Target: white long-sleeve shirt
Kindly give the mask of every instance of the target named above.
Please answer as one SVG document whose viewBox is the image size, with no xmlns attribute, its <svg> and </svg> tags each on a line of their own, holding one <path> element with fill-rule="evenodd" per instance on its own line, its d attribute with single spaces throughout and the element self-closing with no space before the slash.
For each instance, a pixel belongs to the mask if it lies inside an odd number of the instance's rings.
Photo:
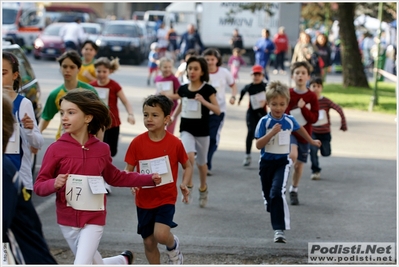
<svg viewBox="0 0 399 267">
<path fill-rule="evenodd" d="M 87 37 L 82 26 L 78 23 L 74 22 L 70 22 L 72 23 L 68 23 L 61 28 L 59 34 L 62 38 L 64 42 L 68 41 L 72 41 L 73 42 L 77 45 L 87 39 Z"/>
</svg>

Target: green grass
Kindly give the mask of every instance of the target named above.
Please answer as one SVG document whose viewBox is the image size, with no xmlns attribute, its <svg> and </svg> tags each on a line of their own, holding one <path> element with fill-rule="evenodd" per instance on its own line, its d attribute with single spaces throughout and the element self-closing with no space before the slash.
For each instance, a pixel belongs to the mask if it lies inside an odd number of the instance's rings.
<svg viewBox="0 0 399 267">
<path fill-rule="evenodd" d="M 369 107 L 371 97 L 373 96 L 374 83 L 370 83 L 370 89 L 365 88 L 349 87 L 345 88 L 340 84 L 330 83 L 326 83 L 323 87 L 323 95 L 342 107 L 345 108 L 367 111 Z M 374 106 L 373 112 L 378 112 L 382 113 L 395 114 L 397 113 L 397 104 L 395 91 L 396 87 L 396 83 L 386 82 L 378 82 L 378 105 Z"/>
</svg>

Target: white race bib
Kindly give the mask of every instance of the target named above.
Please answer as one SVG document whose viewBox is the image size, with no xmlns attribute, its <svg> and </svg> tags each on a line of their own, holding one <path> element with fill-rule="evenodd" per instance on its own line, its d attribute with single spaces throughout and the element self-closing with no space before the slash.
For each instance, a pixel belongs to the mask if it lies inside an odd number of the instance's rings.
<svg viewBox="0 0 399 267">
<path fill-rule="evenodd" d="M 290 139 L 291 131 L 289 130 L 281 130 L 279 133 L 272 137 L 270 141 L 266 144 L 265 149 L 266 153 L 277 154 L 288 154 L 290 151 Z"/>
<path fill-rule="evenodd" d="M 105 88 L 95 87 L 96 90 L 100 99 L 108 106 L 109 94 L 110 89 L 109 88 Z"/>
<path fill-rule="evenodd" d="M 295 118 L 299 125 L 303 126 L 307 124 L 307 122 L 303 115 L 302 114 L 301 109 L 299 108 L 295 108 L 297 109 L 292 109 L 290 112 L 291 115 Z"/>
<path fill-rule="evenodd" d="M 161 183 L 157 185 L 156 186 L 160 186 L 171 183 L 173 182 L 173 178 L 170 165 L 169 158 L 168 156 L 164 156 L 156 158 L 149 160 L 141 160 L 139 161 L 140 173 L 143 174 L 147 174 L 158 173 L 161 177 Z M 143 188 L 148 188 L 155 187 L 155 186 L 143 186 Z"/>
<path fill-rule="evenodd" d="M 104 180 L 102 176 L 90 176 L 69 174 L 68 179 L 67 178 L 65 195 L 67 203 L 67 206 L 70 206 L 76 210 L 95 211 L 104 210 L 104 194 L 106 193 L 105 184 Z"/>
<path fill-rule="evenodd" d="M 20 128 L 19 123 L 14 123 L 14 129 L 13 133 L 9 139 L 5 152 L 5 154 L 20 154 Z"/>
<path fill-rule="evenodd" d="M 199 119 L 202 117 L 201 108 L 201 103 L 198 101 L 194 99 L 188 99 L 187 97 L 183 97 L 182 100 L 182 108 L 181 117 L 184 118 L 195 119 Z"/>
<path fill-rule="evenodd" d="M 315 126 L 319 126 L 324 125 L 328 123 L 327 114 L 325 110 L 324 109 L 320 109 L 319 112 L 318 121 L 314 124 L 312 125 Z"/>
<path fill-rule="evenodd" d="M 169 94 L 173 94 L 173 85 L 172 81 L 163 81 L 159 82 L 156 82 L 157 94 L 161 93 L 159 92 L 164 92 Z"/>
<path fill-rule="evenodd" d="M 264 106 L 266 102 L 266 93 L 263 91 L 253 95 L 250 95 L 250 99 L 251 105 L 254 110 L 264 107 Z"/>
</svg>

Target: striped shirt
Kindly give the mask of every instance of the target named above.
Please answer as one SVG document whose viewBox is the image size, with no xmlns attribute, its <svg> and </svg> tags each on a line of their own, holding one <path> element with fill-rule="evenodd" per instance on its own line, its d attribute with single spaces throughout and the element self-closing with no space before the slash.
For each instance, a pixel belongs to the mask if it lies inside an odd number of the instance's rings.
<svg viewBox="0 0 399 267">
<path fill-rule="evenodd" d="M 312 129 L 313 132 L 318 134 L 329 133 L 331 132 L 330 126 L 331 124 L 330 119 L 329 110 L 332 109 L 336 110 L 339 114 L 341 118 L 341 125 L 340 130 L 342 130 L 346 131 L 347 129 L 347 125 L 345 116 L 341 107 L 333 102 L 329 99 L 323 96 L 320 96 L 322 97 L 318 100 L 319 104 L 319 109 L 322 110 L 322 109 L 326 111 L 328 123 L 325 124 L 320 126 L 313 126 Z"/>
</svg>

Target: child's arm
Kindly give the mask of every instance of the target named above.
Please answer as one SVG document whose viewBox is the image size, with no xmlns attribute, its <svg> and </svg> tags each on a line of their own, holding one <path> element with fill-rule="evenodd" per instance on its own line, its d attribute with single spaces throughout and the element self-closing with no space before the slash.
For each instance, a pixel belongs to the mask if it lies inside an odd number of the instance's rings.
<svg viewBox="0 0 399 267">
<path fill-rule="evenodd" d="M 82 74 L 82 75 L 88 79 L 89 79 L 90 83 L 91 82 L 96 80 L 96 77 L 92 76 L 88 70 L 84 70 Z"/>
<path fill-rule="evenodd" d="M 238 105 L 240 105 L 240 103 L 242 100 L 244 96 L 248 90 L 249 85 L 248 87 L 248 85 L 246 86 L 241 90 L 240 95 L 238 102 Z"/>
<path fill-rule="evenodd" d="M 210 102 L 206 101 L 203 97 L 203 96 L 197 93 L 195 96 L 195 99 L 201 102 L 202 106 L 203 105 L 213 112 L 217 115 L 220 115 L 220 108 L 216 98 L 216 94 L 212 94 L 209 98 L 210 98 Z"/>
<path fill-rule="evenodd" d="M 309 144 L 319 147 L 321 146 L 321 142 L 319 140 L 315 140 L 311 138 L 311 137 L 308 133 L 303 126 L 299 126 L 301 127 L 295 132 L 298 132 Z"/>
<path fill-rule="evenodd" d="M 174 112 L 171 117 L 171 122 L 173 122 L 175 118 L 177 118 L 181 112 L 182 108 L 182 103 L 181 100 L 178 106 Z"/>
<path fill-rule="evenodd" d="M 234 82 L 234 84 L 230 85 L 232 91 L 230 100 L 230 104 L 234 105 L 235 103 L 237 91 L 237 86 Z"/>
<path fill-rule="evenodd" d="M 272 138 L 274 136 L 279 132 L 281 131 L 281 124 L 277 123 L 276 123 L 269 132 L 265 133 L 267 134 L 265 135 L 260 138 L 256 140 L 256 147 L 257 149 L 261 149 L 266 146 L 266 145 Z"/>
<path fill-rule="evenodd" d="M 39 130 L 35 117 L 35 115 L 32 104 L 30 101 L 23 101 L 21 104 L 19 114 L 21 122 L 27 137 L 27 140 L 30 146 L 36 150 L 41 149 L 44 143 L 44 139 L 42 135 Z M 20 117 L 23 116 L 22 118 Z"/>
<path fill-rule="evenodd" d="M 34 184 L 34 192 L 39 196 L 48 196 L 54 193 L 64 186 L 66 182 L 68 174 L 59 174 L 55 179 L 54 176 L 56 174 L 57 164 L 56 158 L 53 152 L 53 148 L 50 146 L 46 151 L 42 161 L 42 165 L 37 176 L 36 180 Z"/>
<path fill-rule="evenodd" d="M 121 89 L 117 94 L 117 96 L 122 102 L 125 107 L 125 108 L 128 113 L 128 122 L 133 125 L 135 124 L 135 120 L 133 110 L 130 104 L 123 91 Z"/>
<path fill-rule="evenodd" d="M 338 105 L 331 101 L 330 104 L 330 108 L 331 108 L 337 111 L 339 114 L 341 118 L 341 125 L 340 130 L 345 131 L 347 131 L 347 125 L 345 116 L 341 107 Z"/>
<path fill-rule="evenodd" d="M 182 182 L 180 186 L 181 191 L 183 196 L 183 201 L 184 203 L 188 203 L 188 198 L 189 190 L 187 187 L 187 186 L 192 178 L 193 172 L 193 168 L 191 163 L 189 159 L 187 159 L 187 161 L 183 164 L 181 164 L 184 171 L 183 172 Z"/>
<path fill-rule="evenodd" d="M 309 110 L 306 106 L 306 105 L 305 101 L 301 98 L 298 103 L 298 106 L 301 110 L 301 112 L 303 116 L 308 123 L 313 124 L 317 122 L 319 114 L 319 104 L 316 95 L 312 96 L 312 97 L 309 102 L 311 106 L 311 107 Z"/>
</svg>

